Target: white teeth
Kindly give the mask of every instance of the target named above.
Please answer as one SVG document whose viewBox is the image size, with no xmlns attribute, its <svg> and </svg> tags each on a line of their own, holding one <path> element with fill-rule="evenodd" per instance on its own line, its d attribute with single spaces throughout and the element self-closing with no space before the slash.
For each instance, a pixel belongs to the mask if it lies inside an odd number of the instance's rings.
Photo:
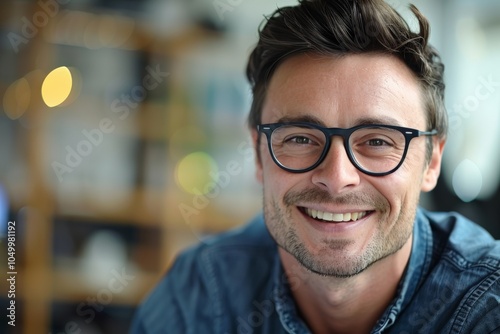
<svg viewBox="0 0 500 334">
<path fill-rule="evenodd" d="M 366 211 L 362 212 L 344 213 L 345 214 L 338 213 L 334 213 L 324 212 L 316 210 L 311 209 L 307 209 L 307 214 L 313 218 L 328 221 L 339 222 L 356 221 L 366 216 L 367 212 Z"/>
<path fill-rule="evenodd" d="M 343 214 L 332 214 L 332 219 L 329 221 L 339 221 L 337 222 L 343 221 Z"/>
<path fill-rule="evenodd" d="M 323 215 L 322 219 L 324 220 L 331 221 L 334 219 L 334 215 L 335 214 L 331 213 L 324 212 Z"/>
</svg>

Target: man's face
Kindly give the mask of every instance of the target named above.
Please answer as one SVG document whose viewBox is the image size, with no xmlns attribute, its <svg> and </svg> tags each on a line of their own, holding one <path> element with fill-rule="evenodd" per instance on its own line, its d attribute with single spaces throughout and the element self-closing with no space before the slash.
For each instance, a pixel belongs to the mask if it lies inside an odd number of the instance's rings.
<svg viewBox="0 0 500 334">
<path fill-rule="evenodd" d="M 278 244 L 309 270 L 324 275 L 346 277 L 358 274 L 375 262 L 397 252 L 410 238 L 420 191 L 429 191 L 434 187 L 439 174 L 442 143 L 436 143 L 430 164 L 425 163 L 425 136 L 412 139 L 405 161 L 402 166 L 392 174 L 380 177 L 366 175 L 354 167 L 348 158 L 341 137 L 335 136 L 325 160 L 314 170 L 303 173 L 292 173 L 282 170 L 273 162 L 268 150 L 266 137 L 261 134 L 259 150 L 261 158 L 257 165 L 257 175 L 264 187 L 264 211 L 266 223 L 270 232 Z M 407 67 L 395 57 L 384 55 L 351 55 L 343 57 L 328 57 L 306 54 L 292 57 L 279 66 L 271 79 L 262 112 L 262 124 L 286 121 L 313 121 L 327 127 L 347 128 L 370 122 L 408 127 L 426 131 L 426 118 L 418 81 Z M 326 220 L 314 218 L 310 215 L 315 210 L 321 214 Z M 257 133 L 253 132 L 255 144 Z"/>
</svg>

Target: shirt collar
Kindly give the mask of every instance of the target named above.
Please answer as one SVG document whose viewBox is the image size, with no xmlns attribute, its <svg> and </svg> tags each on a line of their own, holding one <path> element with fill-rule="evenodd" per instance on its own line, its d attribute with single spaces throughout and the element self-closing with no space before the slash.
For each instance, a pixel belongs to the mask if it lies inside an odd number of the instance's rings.
<svg viewBox="0 0 500 334">
<path fill-rule="evenodd" d="M 400 313 L 411 301 L 415 293 L 423 282 L 428 273 L 432 256 L 433 241 L 432 240 L 432 233 L 429 222 L 423 213 L 422 208 L 417 210 L 413 231 L 413 238 L 412 249 L 409 261 L 402 279 L 399 284 L 396 296 L 393 301 L 388 307 L 376 325 L 372 333 L 377 333 L 391 326 L 395 322 L 397 317 Z"/>
</svg>

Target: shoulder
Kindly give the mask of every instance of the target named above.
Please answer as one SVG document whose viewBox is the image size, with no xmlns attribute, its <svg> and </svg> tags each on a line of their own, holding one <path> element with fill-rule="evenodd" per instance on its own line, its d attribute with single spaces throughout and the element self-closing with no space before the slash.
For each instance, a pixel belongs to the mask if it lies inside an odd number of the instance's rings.
<svg viewBox="0 0 500 334">
<path fill-rule="evenodd" d="M 422 254 L 422 264 L 411 278 L 410 285 L 416 287 L 415 291 L 410 297 L 397 327 L 404 333 L 494 333 L 496 328 L 500 328 L 500 264 L 500 243 L 492 238 L 490 234 L 478 225 L 457 213 L 436 213 L 419 209 L 416 220 L 417 234 L 415 254 Z"/>
<path fill-rule="evenodd" d="M 169 271 L 141 305 L 134 322 L 135 333 L 143 333 L 139 328 L 148 328 L 152 332 L 160 328 L 171 328 L 175 331 L 188 333 L 195 328 L 205 328 L 204 332 L 216 332 L 225 327 L 224 320 L 230 312 L 246 312 L 240 309 L 253 299 L 260 298 L 259 294 L 264 293 L 269 284 L 271 273 L 277 252 L 276 245 L 268 232 L 261 214 L 247 225 L 203 240 L 199 244 L 184 251 L 177 257 Z"/>
<path fill-rule="evenodd" d="M 275 244 L 268 231 L 265 225 L 263 215 L 259 214 L 250 221 L 250 222 L 243 226 L 220 234 L 209 237 L 201 241 L 200 244 L 195 247 L 195 250 L 216 249 L 221 247 L 243 245 L 255 247 L 265 247 L 274 246 Z"/>
<path fill-rule="evenodd" d="M 500 330 L 500 241 L 496 240 L 485 230 L 477 224 L 457 213 L 433 213 L 422 210 L 421 214 L 427 218 L 430 224 L 433 235 L 435 266 L 430 276 L 433 283 L 431 291 L 440 291 L 442 305 L 455 306 L 448 309 L 453 310 L 453 315 L 450 314 L 450 333 L 456 333 L 465 331 L 472 333 L 492 333 L 496 330 Z"/>
<path fill-rule="evenodd" d="M 276 245 L 269 233 L 265 225 L 262 215 L 259 215 L 242 227 L 232 230 L 201 240 L 199 244 L 181 253 L 178 257 L 174 266 L 169 274 L 178 275 L 183 267 L 187 266 L 203 275 L 204 278 L 209 279 L 218 270 L 229 276 L 236 274 L 236 269 L 245 271 L 251 268 L 252 264 L 257 265 L 264 261 L 268 262 L 272 260 L 271 258 L 276 252 Z"/>
<path fill-rule="evenodd" d="M 238 287 L 247 282 L 252 283 L 259 279 L 268 279 L 272 265 L 276 259 L 277 247 L 265 225 L 262 215 L 259 215 L 245 226 L 232 230 L 201 240 L 199 244 L 184 251 L 178 256 L 166 277 L 171 278 L 179 287 L 186 286 L 191 289 L 193 285 L 202 284 L 210 284 L 211 297 L 216 298 L 214 291 L 229 290 L 239 281 Z"/>
<path fill-rule="evenodd" d="M 474 222 L 458 213 L 454 212 L 447 213 L 441 212 L 431 212 L 424 210 L 420 210 L 419 216 L 429 221 L 433 236 L 434 248 L 442 251 L 441 255 L 453 257 L 457 262 L 464 265 L 481 264 L 479 263 L 488 264 L 494 268 L 500 268 L 500 241 L 495 239 L 483 228 Z"/>
</svg>

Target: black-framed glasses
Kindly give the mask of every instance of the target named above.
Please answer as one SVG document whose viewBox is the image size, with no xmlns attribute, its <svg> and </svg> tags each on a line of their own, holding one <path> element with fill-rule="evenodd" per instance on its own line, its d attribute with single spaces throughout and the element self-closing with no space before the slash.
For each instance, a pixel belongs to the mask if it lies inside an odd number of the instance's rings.
<svg viewBox="0 0 500 334">
<path fill-rule="evenodd" d="M 288 122 L 257 125 L 257 131 L 266 135 L 270 153 L 275 163 L 284 170 L 295 173 L 300 173 L 309 171 L 321 164 L 329 150 L 332 136 L 342 136 L 347 155 L 354 166 L 363 173 L 374 176 L 383 176 L 395 172 L 402 164 L 406 156 L 410 142 L 414 138 L 421 136 L 432 136 L 437 134 L 437 130 L 425 131 L 398 126 L 373 124 L 356 126 L 351 128 L 327 128 L 312 123 L 300 122 Z"/>
</svg>

